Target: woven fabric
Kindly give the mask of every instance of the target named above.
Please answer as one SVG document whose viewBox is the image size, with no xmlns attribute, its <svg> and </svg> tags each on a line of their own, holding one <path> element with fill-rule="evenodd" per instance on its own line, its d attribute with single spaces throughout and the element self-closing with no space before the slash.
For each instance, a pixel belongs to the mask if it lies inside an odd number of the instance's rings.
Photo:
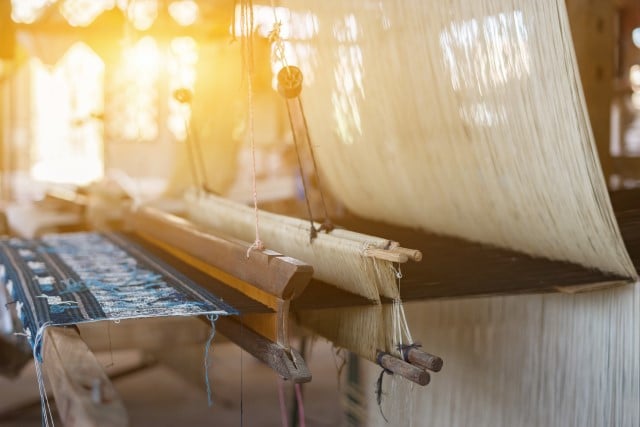
<svg viewBox="0 0 640 427">
<path fill-rule="evenodd" d="M 115 233 L 71 233 L 47 235 L 39 239 L 0 238 L 0 275 L 9 295 L 14 299 L 17 312 L 23 323 L 25 333 L 33 346 L 38 343 L 37 336 L 45 326 L 69 325 L 102 320 L 115 320 L 150 317 L 207 315 L 211 316 L 237 314 L 236 310 L 160 260 L 150 255 L 123 235 Z M 35 348 L 35 353 L 39 355 L 39 349 Z"/>
</svg>

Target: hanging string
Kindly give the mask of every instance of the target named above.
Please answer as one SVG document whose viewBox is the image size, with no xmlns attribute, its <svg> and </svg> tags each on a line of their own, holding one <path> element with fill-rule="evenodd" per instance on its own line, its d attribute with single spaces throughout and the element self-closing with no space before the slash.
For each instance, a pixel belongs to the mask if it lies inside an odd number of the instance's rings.
<svg viewBox="0 0 640 427">
<path fill-rule="evenodd" d="M 392 315 L 394 347 L 404 355 L 405 350 L 414 345 L 413 339 L 410 331 L 401 299 L 399 297 L 393 299 L 392 306 Z M 392 264 L 391 267 L 397 280 L 398 291 L 398 295 L 400 295 L 401 289 L 401 281 L 403 277 L 400 262 L 395 269 Z"/>
<path fill-rule="evenodd" d="M 315 176 L 318 189 L 324 214 L 324 221 L 320 229 L 329 232 L 335 228 L 330 219 L 325 201 L 323 188 L 322 187 L 315 156 L 315 151 L 311 139 L 307 119 L 300 96 L 298 96 L 297 99 L 304 126 L 308 146 L 313 165 L 313 171 Z"/>
<path fill-rule="evenodd" d="M 189 129 L 189 125 L 185 116 L 184 118 L 183 116 L 186 133 L 186 137 L 185 142 L 187 146 L 187 153 L 190 165 L 190 170 L 193 184 L 197 189 L 199 194 L 201 194 L 202 184 L 196 161 L 197 154 L 196 154 L 195 150 Z"/>
<path fill-rule="evenodd" d="M 305 427 L 305 418 L 304 405 L 303 401 L 301 385 L 299 383 L 295 383 L 294 386 L 296 398 L 298 409 L 298 418 L 299 424 L 298 422 L 299 427 Z"/>
<path fill-rule="evenodd" d="M 41 354 L 44 336 L 44 332 L 47 326 L 51 325 L 53 323 L 49 321 L 44 323 L 38 330 L 34 338 L 33 345 L 33 351 L 34 361 L 41 403 L 42 420 L 44 427 L 54 426 L 54 419 L 51 410 L 41 367 L 42 361 L 42 354 Z"/>
<path fill-rule="evenodd" d="M 385 374 L 392 375 L 392 372 L 384 368 L 383 367 L 380 373 L 376 382 L 375 390 L 376 400 L 380 413 L 384 420 L 388 423 L 388 420 L 385 415 L 382 408 L 383 385 L 383 379 Z M 378 354 L 378 358 L 377 362 L 382 367 L 380 358 L 385 354 L 381 352 Z"/>
<path fill-rule="evenodd" d="M 300 153 L 298 140 L 296 134 L 295 129 L 292 129 L 292 133 L 297 160 L 299 172 L 303 189 L 308 215 L 310 223 L 310 240 L 312 241 L 317 235 L 317 231 L 315 227 L 312 210 L 310 202 L 308 189 L 307 186 Z M 288 115 L 290 123 L 293 124 L 291 109 L 290 109 L 288 100 L 286 102 Z"/>
<path fill-rule="evenodd" d="M 311 224 L 311 239 L 317 236 L 317 231 L 323 231 L 330 232 L 334 227 L 330 220 L 315 156 L 315 151 L 312 144 L 306 117 L 299 93 L 301 86 L 296 86 L 297 90 L 290 94 L 285 94 L 288 116 L 291 127 L 298 164 L 305 196 L 305 200 L 309 217 Z M 302 119 L 306 140 L 313 166 L 313 171 L 316 181 L 324 214 L 324 220 L 319 230 L 315 229 L 307 185 L 302 163 L 296 129 L 293 116 L 291 109 L 290 102 L 295 102 L 293 98 L 296 98 L 298 110 Z M 290 67 L 287 62 L 285 49 L 281 34 L 282 23 L 277 16 L 275 5 L 273 0 L 271 0 L 271 6 L 273 11 L 274 19 L 273 27 L 268 37 L 274 48 L 274 53 L 276 58 L 282 65 L 282 69 L 286 74 L 287 83 L 295 82 L 302 85 L 302 73 L 295 67 Z M 300 79 L 296 80 L 293 69 L 299 74 Z M 280 86 L 281 83 L 281 71 L 278 76 Z"/>
<path fill-rule="evenodd" d="M 243 408 L 244 410 L 243 403 L 243 349 L 239 346 L 240 354 L 240 423 L 241 427 L 243 426 L 243 419 L 244 421 L 243 412 Z M 244 324 L 241 320 L 240 325 L 240 337 L 242 342 Z"/>
<path fill-rule="evenodd" d="M 200 169 L 202 175 L 201 182 L 201 186 L 202 190 L 207 191 L 209 181 L 208 180 L 208 176 L 202 148 L 200 143 L 200 139 L 195 137 L 194 133 L 191 131 L 191 127 L 189 121 L 188 123 L 185 117 L 187 138 L 192 140 L 195 148 L 196 154 L 196 158 L 198 161 Z"/>
<path fill-rule="evenodd" d="M 205 344 L 204 364 L 205 374 L 205 382 L 206 390 L 207 394 L 208 406 L 211 407 L 213 403 L 212 399 L 212 395 L 209 377 L 209 350 L 211 346 L 216 333 L 215 322 L 218 318 L 217 314 L 212 314 L 207 316 L 210 321 L 211 327 L 211 331 L 209 336 Z"/>
<path fill-rule="evenodd" d="M 108 346 L 110 357 L 110 363 L 106 366 L 107 368 L 112 367 L 114 366 L 113 351 L 112 346 L 112 342 L 110 330 L 110 326 L 111 322 L 107 322 L 107 332 L 109 345 Z"/>
<path fill-rule="evenodd" d="M 264 245 L 260 238 L 259 229 L 259 215 L 257 194 L 256 163 L 254 124 L 253 85 L 253 31 L 254 21 L 252 0 L 243 0 L 241 4 L 241 28 L 243 48 L 243 65 L 246 69 L 248 100 L 248 124 L 252 164 L 252 191 L 255 219 L 255 240 L 247 251 L 247 258 L 249 257 L 252 250 L 264 250 Z"/>
<path fill-rule="evenodd" d="M 280 412 L 282 425 L 284 427 L 288 427 L 288 419 L 286 406 L 284 392 L 284 380 L 280 377 L 278 377 L 277 385 L 278 387 L 278 392 Z"/>
</svg>

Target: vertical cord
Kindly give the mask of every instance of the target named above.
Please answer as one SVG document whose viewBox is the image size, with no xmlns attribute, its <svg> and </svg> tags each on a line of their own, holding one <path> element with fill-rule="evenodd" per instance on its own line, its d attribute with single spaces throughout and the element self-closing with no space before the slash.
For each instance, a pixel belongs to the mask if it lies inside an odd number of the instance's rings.
<svg viewBox="0 0 640 427">
<path fill-rule="evenodd" d="M 284 380 L 278 376 L 277 383 L 279 401 L 281 420 L 283 427 L 288 427 L 288 419 L 284 393 Z"/>
<path fill-rule="evenodd" d="M 199 195 L 201 192 L 201 183 L 197 167 L 197 164 L 195 160 L 195 156 L 193 144 L 189 130 L 189 126 L 187 122 L 186 117 L 184 117 L 185 127 L 187 131 L 186 139 L 187 149 L 187 153 L 190 165 L 191 177 L 194 185 L 197 189 Z"/>
<path fill-rule="evenodd" d="M 239 347 L 240 351 L 240 423 L 241 427 L 243 426 L 243 421 L 244 420 L 243 413 L 243 382 L 243 351 L 242 347 Z M 244 325 L 242 321 L 240 321 L 240 337 L 242 341 L 242 338 Z"/>
<path fill-rule="evenodd" d="M 215 326 L 215 322 L 218 317 L 216 314 L 212 314 L 207 316 L 210 321 L 211 327 L 211 331 L 209 336 L 205 344 L 204 366 L 205 372 L 205 380 L 206 390 L 207 394 L 208 406 L 211 407 L 213 403 L 212 399 L 212 395 L 209 377 L 209 351 L 216 332 Z"/>
<path fill-rule="evenodd" d="M 110 331 L 110 326 L 111 322 L 108 321 L 107 324 L 107 332 L 109 344 L 110 362 L 111 363 L 105 367 L 110 367 L 114 366 L 113 352 L 112 345 L 112 341 Z"/>
<path fill-rule="evenodd" d="M 200 184 L 204 190 L 208 185 L 208 177 L 202 149 L 199 138 L 196 138 L 193 132 L 192 133 L 190 122 L 186 120 L 185 116 L 185 127 L 187 134 L 187 138 L 192 140 L 196 155 L 196 158 L 198 161 L 201 173 L 201 180 Z M 190 104 L 191 111 L 193 115 L 193 104 Z"/>
<path fill-rule="evenodd" d="M 298 96 L 297 99 L 303 122 L 307 141 L 313 165 L 314 173 L 316 180 L 319 192 L 324 213 L 324 220 L 326 224 L 330 224 L 329 216 L 327 207 L 325 201 L 324 194 L 319 174 L 314 150 L 310 135 L 307 121 L 302 102 L 300 96 Z"/>
<path fill-rule="evenodd" d="M 260 250 L 264 250 L 264 245 L 260 238 L 259 231 L 259 215 L 257 193 L 256 166 L 253 103 L 253 5 L 251 0 L 243 0 L 241 7 L 241 16 L 243 43 L 243 63 L 246 68 L 248 99 L 248 124 L 252 163 L 252 193 L 254 206 L 255 224 L 255 241 L 247 251 L 247 259 L 251 251 L 255 249 Z"/>
<path fill-rule="evenodd" d="M 49 321 L 44 323 L 38 330 L 33 341 L 33 350 L 34 360 L 39 392 L 41 401 L 42 419 L 44 427 L 49 427 L 49 421 L 51 421 L 51 426 L 54 427 L 54 419 L 51 410 L 41 367 L 44 332 L 47 326 L 53 323 Z"/>
<path fill-rule="evenodd" d="M 301 386 L 298 382 L 294 386 L 297 404 L 298 410 L 298 418 L 299 424 L 298 422 L 299 427 L 305 427 L 306 423 L 305 422 L 305 416 L 303 400 Z"/>
<path fill-rule="evenodd" d="M 291 111 L 289 104 L 289 100 L 286 100 L 287 111 L 292 130 L 292 134 L 298 165 L 300 175 L 303 187 L 304 195 L 310 223 L 310 228 L 311 238 L 315 237 L 315 231 L 316 233 L 312 211 L 310 203 L 308 191 L 299 148 L 299 144 L 297 138 Z"/>
</svg>

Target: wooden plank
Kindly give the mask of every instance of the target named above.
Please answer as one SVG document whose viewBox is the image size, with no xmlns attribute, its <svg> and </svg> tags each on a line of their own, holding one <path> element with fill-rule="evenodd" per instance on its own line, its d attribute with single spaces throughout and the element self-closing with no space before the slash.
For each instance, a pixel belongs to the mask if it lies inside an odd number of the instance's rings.
<svg viewBox="0 0 640 427">
<path fill-rule="evenodd" d="M 313 273 L 312 266 L 269 250 L 261 251 L 249 251 L 250 244 L 227 237 L 220 237 L 197 227 L 185 219 L 150 208 L 143 208 L 132 214 L 132 226 L 139 235 L 156 243 L 161 242 L 207 264 L 211 272 L 211 267 L 219 270 L 216 277 L 225 282 L 229 281 L 229 276 L 258 288 L 271 295 L 284 299 L 290 299 L 302 293 L 309 282 Z M 233 286 L 235 281 L 231 279 L 229 285 Z"/>
<path fill-rule="evenodd" d="M 64 425 L 68 427 L 116 427 L 128 425 L 128 416 L 126 410 L 117 393 L 95 356 L 81 339 L 75 328 L 50 327 L 45 330 L 43 346 L 43 366 L 51 383 L 58 411 Z"/>
<path fill-rule="evenodd" d="M 242 313 L 271 313 L 275 310 L 267 304 L 263 303 L 244 294 L 239 290 L 233 287 L 227 285 L 206 272 L 202 271 L 159 246 L 141 238 L 142 237 L 132 234 L 126 234 L 126 237 L 142 247 L 151 254 L 162 260 L 177 270 L 184 274 L 200 286 L 227 302 Z M 273 301 L 275 298 L 263 292 L 264 295 Z M 168 249 L 173 249 L 166 245 Z"/>
<path fill-rule="evenodd" d="M 311 382 L 311 374 L 302 356 L 293 348 L 287 349 L 273 342 L 266 339 L 261 335 L 255 332 L 249 327 L 243 326 L 241 322 L 229 317 L 222 317 L 216 323 L 216 327 L 218 331 L 252 355 L 269 366 L 285 379 L 290 380 L 295 383 Z"/>
</svg>

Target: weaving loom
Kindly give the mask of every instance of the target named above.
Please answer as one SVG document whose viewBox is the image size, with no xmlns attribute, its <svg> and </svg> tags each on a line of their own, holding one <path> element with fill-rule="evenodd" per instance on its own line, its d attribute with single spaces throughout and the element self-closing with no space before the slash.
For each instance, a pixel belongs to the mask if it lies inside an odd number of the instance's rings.
<svg viewBox="0 0 640 427">
<path fill-rule="evenodd" d="M 312 380 L 304 359 L 291 343 L 290 321 L 368 360 L 366 381 L 377 386 L 366 402 L 369 424 L 506 426 L 640 424 L 638 312 L 638 213 L 640 194 L 636 191 L 608 192 L 591 129 L 572 41 L 566 3 L 560 0 L 414 1 L 407 4 L 353 0 L 282 1 L 265 22 L 254 22 L 252 1 L 234 2 L 233 34 L 243 42 L 221 50 L 236 63 L 224 72 L 243 82 L 241 88 L 200 78 L 193 91 L 180 87 L 172 96 L 194 110 L 186 131 L 184 166 L 175 172 L 173 189 L 188 179 L 194 188 L 182 193 L 185 210 L 178 216 L 150 206 L 135 206 L 126 218 L 125 233 L 47 235 L 39 240 L 8 239 L 0 241 L 0 257 L 6 286 L 38 361 L 49 353 L 40 349 L 45 327 L 95 321 L 158 316 L 208 316 L 212 326 L 294 384 Z M 266 27 L 282 107 L 286 110 L 306 207 L 298 218 L 262 210 L 256 175 L 256 146 L 261 138 L 256 99 L 265 84 L 253 61 L 261 25 Z M 238 171 L 233 167 L 243 142 L 248 148 L 252 191 L 241 203 L 223 197 Z M 239 96 L 243 101 L 242 138 L 224 118 Z M 296 18 L 310 24 L 296 37 L 281 29 Z M 347 214 L 330 219 L 327 198 L 347 208 Z M 210 119 L 212 87 L 217 90 L 216 117 Z M 431 392 L 411 384 L 426 385 L 441 368 Z M 443 298 L 492 296 L 446 302 Z M 232 138 L 228 145 L 207 139 Z M 561 292 L 568 295 L 523 295 Z M 239 313 L 240 319 L 219 317 Z"/>
</svg>

